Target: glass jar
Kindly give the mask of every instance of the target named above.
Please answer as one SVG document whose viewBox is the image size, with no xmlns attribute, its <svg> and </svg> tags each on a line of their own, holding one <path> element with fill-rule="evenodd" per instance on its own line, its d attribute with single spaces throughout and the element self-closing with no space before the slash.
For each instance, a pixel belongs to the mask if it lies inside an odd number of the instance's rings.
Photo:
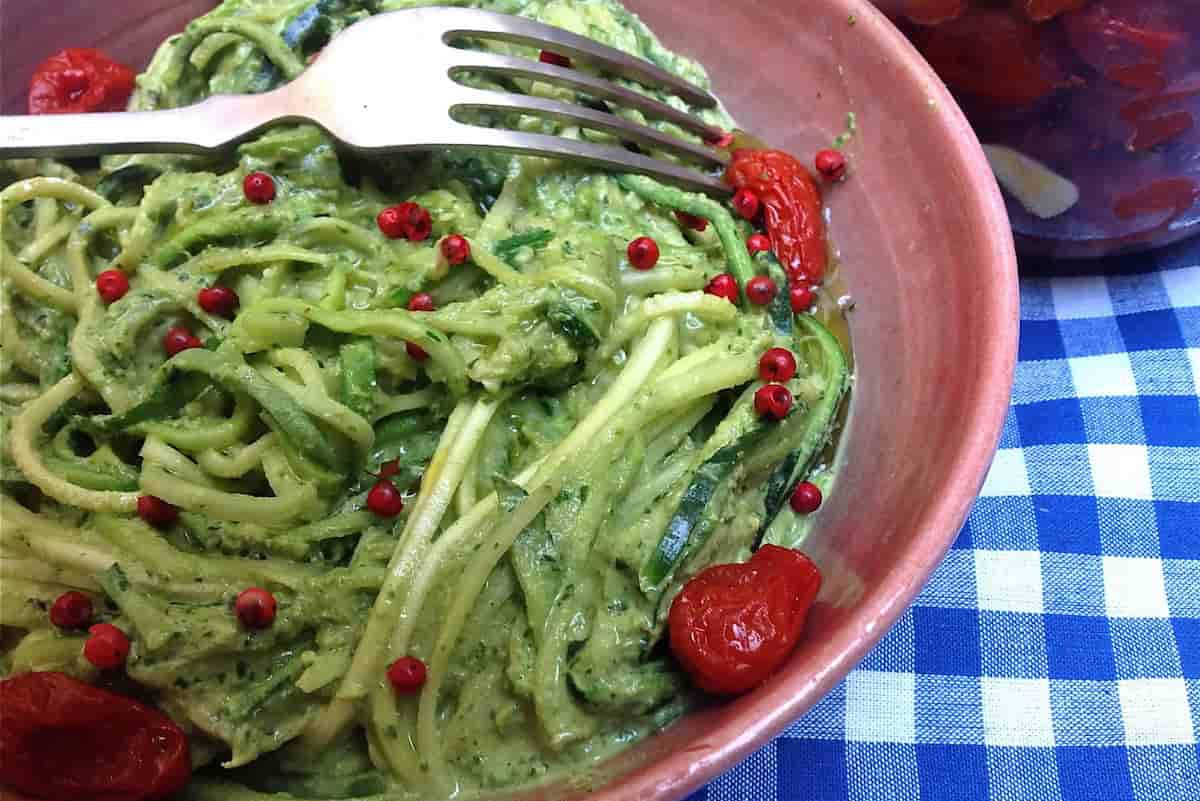
<svg viewBox="0 0 1200 801">
<path fill-rule="evenodd" d="M 877 0 L 947 83 L 975 127 L 1005 194 L 1018 245 L 1023 251 L 1063 257 L 1092 257 L 1162 245 L 1200 231 L 1200 19 L 1200 0 Z"/>
</svg>

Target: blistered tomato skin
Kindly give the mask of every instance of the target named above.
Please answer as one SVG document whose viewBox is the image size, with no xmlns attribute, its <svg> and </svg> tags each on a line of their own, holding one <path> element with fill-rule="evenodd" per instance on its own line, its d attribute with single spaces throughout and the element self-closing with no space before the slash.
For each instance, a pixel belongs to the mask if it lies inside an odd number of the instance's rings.
<svg viewBox="0 0 1200 801">
<path fill-rule="evenodd" d="M 82 113 L 98 111 L 123 111 L 134 88 L 136 75 L 133 70 L 110 59 L 102 51 L 86 48 L 67 48 L 55 54 L 38 66 L 31 79 L 28 100 L 29 114 L 70 113 Z"/>
<path fill-rule="evenodd" d="M 765 225 L 775 255 L 788 273 L 801 272 L 819 283 L 824 274 L 827 258 L 824 225 L 821 215 L 821 196 L 818 186 L 804 165 L 791 155 L 780 151 L 740 149 L 733 152 L 731 161 L 724 177 L 725 182 L 736 190 L 749 189 L 757 195 L 762 206 Z"/>
<path fill-rule="evenodd" d="M 0 768 L 0 784 L 45 801 L 163 801 L 173 796 L 190 779 L 191 765 L 186 735 L 174 722 L 156 710 L 123 696 L 87 684 L 60 673 L 39 672 L 20 674 L 0 683 Z"/>
<path fill-rule="evenodd" d="M 813 563 L 799 551 L 764 544 L 746 564 L 712 566 L 691 579 L 673 601 L 668 618 L 671 651 L 699 688 L 714 695 L 734 695 L 746 692 L 761 684 L 785 662 L 797 643 L 808 612 L 820 589 L 821 575 Z"/>
</svg>

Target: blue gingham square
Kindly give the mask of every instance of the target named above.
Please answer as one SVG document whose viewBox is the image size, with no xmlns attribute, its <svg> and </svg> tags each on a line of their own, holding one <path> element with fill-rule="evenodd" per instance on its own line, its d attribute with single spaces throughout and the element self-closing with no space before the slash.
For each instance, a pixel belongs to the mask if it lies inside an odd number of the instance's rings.
<svg viewBox="0 0 1200 801">
<path fill-rule="evenodd" d="M 1200 801 L 1200 247 L 1200 242 L 1097 266 L 1097 275 L 1023 278 L 1021 340 L 1013 400 L 996 458 L 973 511 L 949 554 L 912 607 L 849 677 L 774 743 L 693 798 L 744 801 Z"/>
</svg>

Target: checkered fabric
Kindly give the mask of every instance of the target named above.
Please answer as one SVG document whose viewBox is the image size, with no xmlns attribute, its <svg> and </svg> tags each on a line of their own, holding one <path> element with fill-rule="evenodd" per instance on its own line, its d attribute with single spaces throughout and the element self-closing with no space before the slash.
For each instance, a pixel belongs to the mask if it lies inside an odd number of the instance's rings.
<svg viewBox="0 0 1200 801">
<path fill-rule="evenodd" d="M 950 553 L 915 604 L 848 679 L 784 735 L 688 801 L 1197 801 L 1200 791 L 1200 241 L 1163 252 L 1093 265 L 1091 274 L 1057 275 L 1023 264 L 1021 341 L 1014 396 L 998 454 L 973 512 Z"/>
</svg>

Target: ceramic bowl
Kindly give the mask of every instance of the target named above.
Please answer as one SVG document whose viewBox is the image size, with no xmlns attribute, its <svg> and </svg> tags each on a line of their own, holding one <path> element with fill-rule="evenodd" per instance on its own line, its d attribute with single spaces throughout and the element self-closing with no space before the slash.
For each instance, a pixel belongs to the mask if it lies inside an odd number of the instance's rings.
<svg viewBox="0 0 1200 801">
<path fill-rule="evenodd" d="M 863 0 L 761 0 L 751 6 L 719 0 L 626 0 L 670 46 L 707 64 L 718 92 L 743 127 L 775 145 L 806 157 L 830 142 L 854 112 L 857 131 L 847 148 L 852 166 L 848 180 L 829 193 L 830 225 L 854 308 L 850 313 L 856 363 L 852 410 L 841 444 L 839 483 L 820 512 L 820 525 L 806 546 L 827 579 L 800 646 L 786 667 L 760 688 L 744 697 L 706 707 L 570 785 L 520 793 L 520 801 L 675 801 L 729 769 L 802 715 L 845 676 L 908 606 L 950 546 L 975 499 L 995 450 L 1009 401 L 1017 344 L 1018 299 L 1015 256 L 1005 207 L 972 130 L 941 83 L 885 17 Z M 3 95 L 8 113 L 20 111 L 28 74 L 42 57 L 65 46 L 96 46 L 140 68 L 159 41 L 212 4 L 203 0 L 6 0 L 3 5 Z"/>
</svg>

